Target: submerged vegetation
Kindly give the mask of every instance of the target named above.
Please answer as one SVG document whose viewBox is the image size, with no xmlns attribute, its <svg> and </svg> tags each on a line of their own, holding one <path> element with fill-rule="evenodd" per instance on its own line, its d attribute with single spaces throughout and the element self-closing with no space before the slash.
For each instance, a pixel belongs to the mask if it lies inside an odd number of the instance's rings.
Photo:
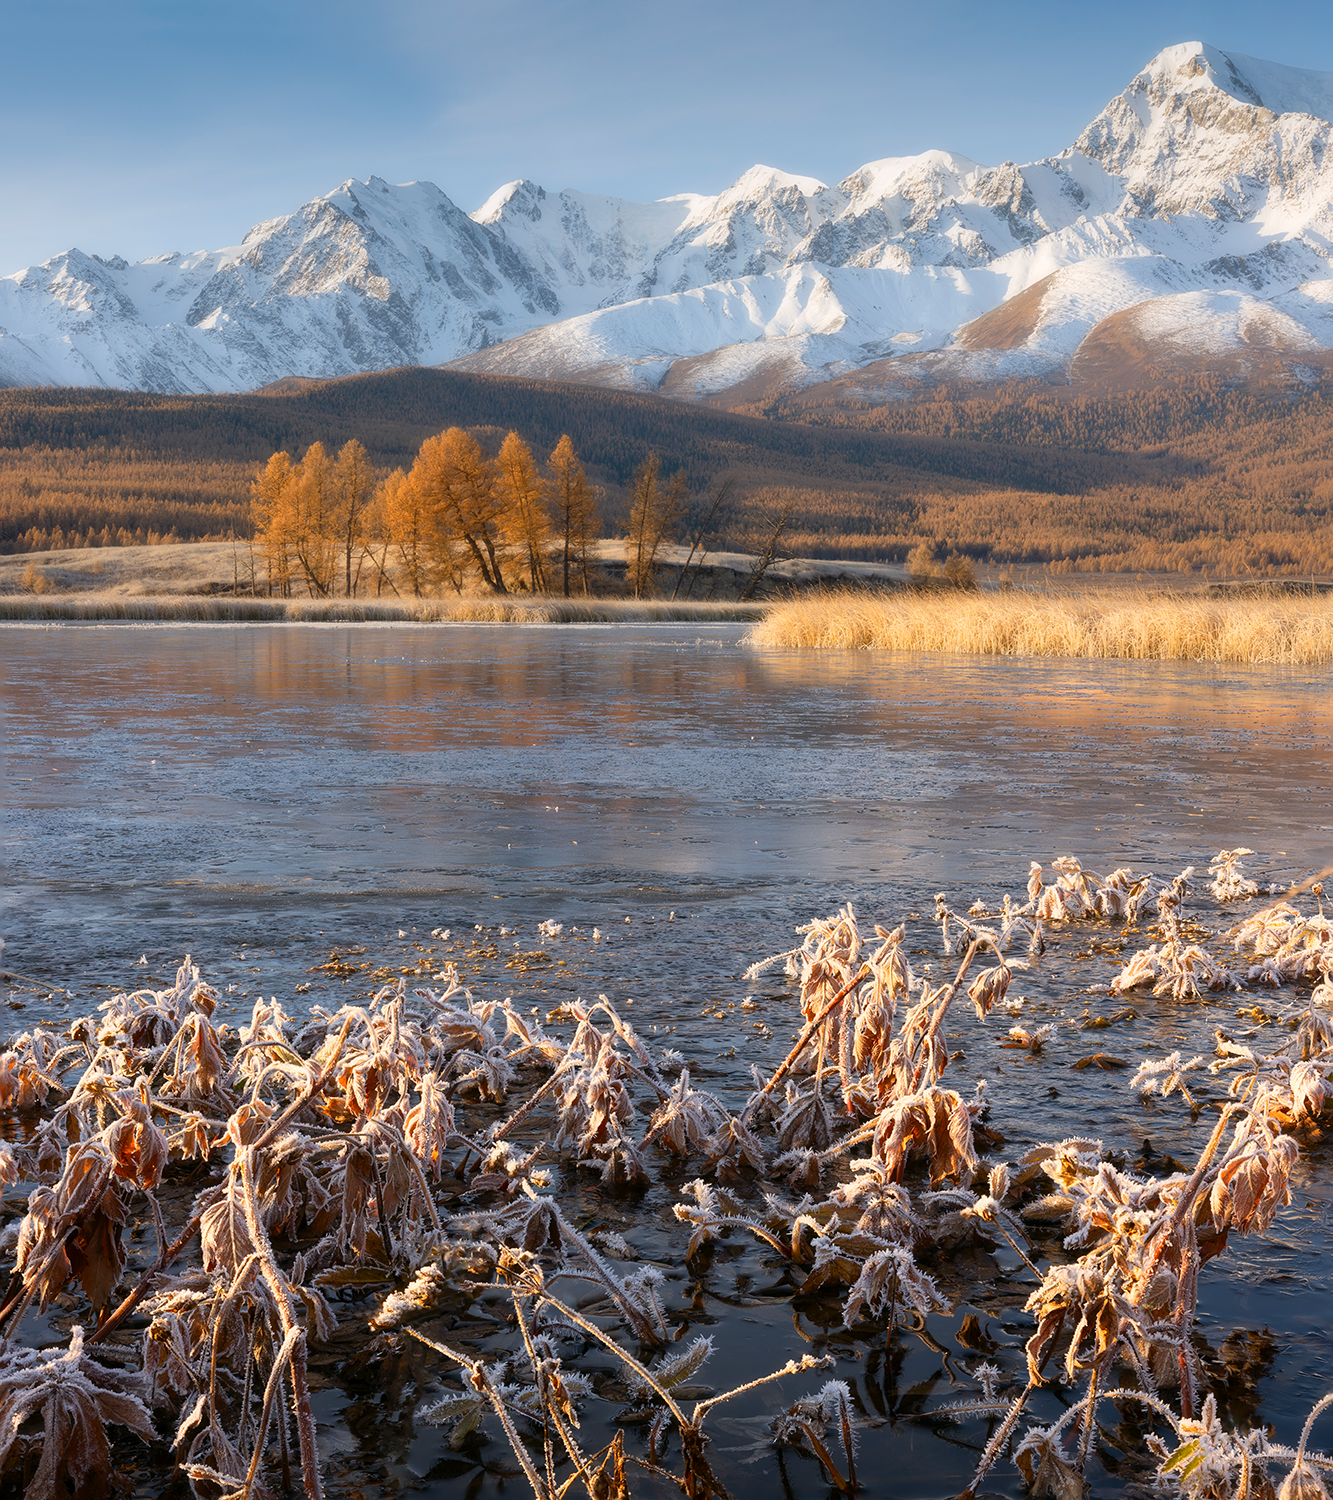
<svg viewBox="0 0 1333 1500">
<path fill-rule="evenodd" d="M 1042 657 L 1115 658 L 1304 665 L 1333 663 L 1333 594 L 1256 595 L 1222 599 L 1196 594 L 1038 594 L 1018 591 L 962 592 L 951 590 L 839 591 L 793 599 L 774 605 L 746 639 L 755 646 L 845 650 L 865 648 Z"/>
<path fill-rule="evenodd" d="M 1195 1324 L 1201 1277 L 1238 1237 L 1264 1232 L 1290 1196 L 1302 1136 L 1333 1111 L 1333 929 L 1317 883 L 1263 906 L 1242 847 L 1215 855 L 1206 896 L 1191 868 L 1168 880 L 1126 868 L 1101 876 L 1070 856 L 1030 868 L 1023 898 L 956 909 L 943 893 L 934 901 L 945 974 L 913 970 L 905 925 L 865 929 L 850 906 L 799 929 L 799 945 L 755 964 L 746 979 L 781 970 L 799 1032 L 778 1064 L 743 1087 L 701 1087 L 689 1059 L 654 1045 L 611 1000 L 566 1002 L 547 1014 L 471 993 L 453 962 L 430 962 L 356 1003 L 298 1014 L 262 997 L 235 1029 L 220 1018 L 221 995 L 187 958 L 170 986 L 119 993 L 60 1032 L 40 1025 L 12 1038 L 0 1057 L 0 1104 L 17 1126 L 0 1149 L 0 1180 L 31 1188 L 23 1216 L 3 1236 L 13 1268 L 0 1316 L 0 1464 L 30 1500 L 110 1491 L 113 1465 L 136 1444 L 201 1500 L 324 1492 L 311 1365 L 331 1348 L 346 1362 L 388 1367 L 416 1346 L 448 1381 L 415 1407 L 467 1472 L 498 1442 L 537 1500 L 679 1492 L 695 1500 L 727 1496 L 730 1451 L 715 1441 L 722 1406 L 760 1402 L 751 1457 L 804 1458 L 842 1495 L 862 1489 L 857 1450 L 872 1423 L 848 1380 L 808 1376 L 829 1360 L 804 1355 L 718 1391 L 698 1385 L 717 1349 L 711 1336 L 690 1334 L 694 1304 L 675 1305 L 664 1269 L 568 1207 L 577 1178 L 631 1207 L 651 1184 L 670 1190 L 680 1238 L 672 1258 L 697 1268 L 748 1243 L 761 1260 L 769 1299 L 819 1301 L 828 1324 L 892 1349 L 896 1330 L 950 1314 L 977 1247 L 1005 1248 L 1030 1332 L 1023 1352 L 980 1343 L 969 1395 L 915 1412 L 979 1436 L 970 1497 L 1003 1462 L 1015 1464 L 1034 1496 L 1079 1500 L 1090 1461 L 1108 1449 L 1123 1480 L 1188 1500 L 1320 1496 L 1333 1460 L 1308 1445 L 1320 1401 L 1295 1446 L 1221 1418 Z M 1281 1018 L 1274 1042 L 1218 1032 L 1215 1058 L 1148 1057 L 1128 1086 L 1198 1114 L 1200 1079 L 1217 1080 L 1216 1121 L 1194 1163 L 1133 1164 L 1090 1137 L 1049 1141 L 1007 1157 L 986 1086 L 954 1087 L 951 1041 L 969 1006 L 981 1026 L 1023 1014 L 1014 979 L 1113 935 L 1120 954 L 1151 924 L 1156 941 L 1129 953 L 1105 993 L 1187 1004 L 1257 985 Z M 521 964 L 538 969 L 573 935 L 546 921 Z M 1006 1044 L 1041 1064 L 1046 1028 L 1013 1024 Z M 59 1318 L 63 1348 L 27 1342 L 34 1309 Z M 1209 905 L 1230 923 L 1226 954 L 1204 928 Z M 130 1278 L 126 1239 L 152 1244 Z"/>
</svg>

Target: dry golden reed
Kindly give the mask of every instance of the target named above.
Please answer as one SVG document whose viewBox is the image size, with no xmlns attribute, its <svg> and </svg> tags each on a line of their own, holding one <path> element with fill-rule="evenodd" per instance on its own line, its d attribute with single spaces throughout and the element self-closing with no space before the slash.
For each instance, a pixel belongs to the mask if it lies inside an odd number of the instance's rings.
<svg viewBox="0 0 1333 1500">
<path fill-rule="evenodd" d="M 1326 596 L 1253 597 L 1225 599 L 1142 593 L 1137 595 L 925 592 L 848 591 L 801 597 L 773 607 L 746 638 L 752 646 L 952 652 L 984 655 L 1181 660 L 1267 664 L 1320 665 L 1333 662 L 1333 598 Z"/>
</svg>

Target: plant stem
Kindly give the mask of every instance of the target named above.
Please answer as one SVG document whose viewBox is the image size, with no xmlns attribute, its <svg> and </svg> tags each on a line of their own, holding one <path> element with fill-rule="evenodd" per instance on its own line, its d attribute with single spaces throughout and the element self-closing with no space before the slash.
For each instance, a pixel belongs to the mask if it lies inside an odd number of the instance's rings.
<svg viewBox="0 0 1333 1500">
<path fill-rule="evenodd" d="M 308 1500 L 323 1500 L 317 1445 L 307 1377 L 305 1332 L 296 1321 L 287 1281 L 274 1260 L 271 1244 L 260 1217 L 254 1188 L 253 1171 L 259 1148 L 253 1146 L 237 1149 L 242 1189 L 242 1201 L 248 1229 L 257 1254 L 260 1271 L 273 1297 L 285 1337 L 295 1331 L 298 1335 L 289 1354 L 304 1486 Z"/>
<path fill-rule="evenodd" d="M 740 1117 L 742 1123 L 746 1123 L 752 1110 L 777 1084 L 793 1066 L 808 1043 L 829 1016 L 870 972 L 868 965 L 862 964 L 856 973 L 835 996 L 831 998 L 802 1031 L 792 1049 L 766 1084 L 749 1099 Z"/>
</svg>

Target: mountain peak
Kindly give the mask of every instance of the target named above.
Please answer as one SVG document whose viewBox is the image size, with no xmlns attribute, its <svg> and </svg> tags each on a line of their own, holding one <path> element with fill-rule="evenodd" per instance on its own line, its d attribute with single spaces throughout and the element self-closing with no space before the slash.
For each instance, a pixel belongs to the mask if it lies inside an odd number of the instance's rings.
<svg viewBox="0 0 1333 1500">
<path fill-rule="evenodd" d="M 484 203 L 469 216 L 478 224 L 492 224 L 502 220 L 507 210 L 511 213 L 520 213 L 533 220 L 541 218 L 541 204 L 547 195 L 543 187 L 527 179 L 517 179 L 503 185 L 490 195 Z"/>
<path fill-rule="evenodd" d="M 932 179 L 955 187 L 964 179 L 980 171 L 978 164 L 959 153 L 933 149 L 913 156 L 884 158 L 864 164 L 839 184 L 841 190 L 856 197 L 886 198 L 902 191 L 905 186 Z"/>
<path fill-rule="evenodd" d="M 779 169 L 756 163 L 744 173 L 718 198 L 748 200 L 761 195 L 772 195 L 794 188 L 803 196 L 812 197 L 826 190 L 827 185 L 818 179 L 787 173 Z"/>
<path fill-rule="evenodd" d="M 1165 48 L 1150 61 L 1140 76 L 1176 92 L 1188 92 L 1201 89 L 1218 89 L 1239 102 L 1265 108 L 1260 92 L 1245 76 L 1228 54 L 1203 42 L 1192 41 Z"/>
<path fill-rule="evenodd" d="M 1268 109 L 1275 116 L 1291 113 L 1308 114 L 1325 121 L 1333 119 L 1333 73 L 1296 68 L 1219 49 L 1203 42 L 1193 41 L 1168 47 L 1151 60 L 1134 84 L 1147 81 L 1176 93 L 1186 93 L 1199 89 L 1216 89 L 1240 103 Z"/>
</svg>

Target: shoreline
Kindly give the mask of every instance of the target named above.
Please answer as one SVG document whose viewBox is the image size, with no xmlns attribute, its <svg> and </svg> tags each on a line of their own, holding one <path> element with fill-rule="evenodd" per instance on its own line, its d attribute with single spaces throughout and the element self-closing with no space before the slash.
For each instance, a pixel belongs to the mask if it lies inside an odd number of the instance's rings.
<svg viewBox="0 0 1333 1500">
<path fill-rule="evenodd" d="M 759 650 L 878 651 L 1051 659 L 1108 659 L 1321 667 L 1333 664 L 1333 585 L 1324 580 L 1236 580 L 1180 583 L 1173 579 L 1075 581 L 983 579 L 979 589 L 912 588 L 902 566 L 790 560 L 775 567 L 764 596 L 743 601 L 717 580 L 736 580 L 752 560 L 739 554 L 709 554 L 718 574 L 709 587 L 725 597 L 633 599 L 619 591 L 570 596 L 524 594 L 273 598 L 236 585 L 231 544 L 182 544 L 168 547 L 85 551 L 56 566 L 52 559 L 0 559 L 0 625 L 127 624 L 410 626 L 480 624 L 557 627 L 665 624 L 736 624 L 746 626 L 745 645 Z M 624 544 L 602 543 L 607 554 Z"/>
<path fill-rule="evenodd" d="M 740 624 L 750 626 L 743 643 L 754 649 L 810 652 L 857 651 L 1058 659 L 1168 661 L 1242 665 L 1333 666 L 1333 595 L 1172 593 L 976 591 L 851 588 L 762 601 L 683 601 L 604 598 L 425 598 L 408 601 L 276 599 L 249 596 L 103 593 L 0 595 L 0 626 L 87 625 L 349 625 L 428 626 L 489 624 L 536 627 L 672 624 Z"/>
<path fill-rule="evenodd" d="M 275 597 L 266 593 L 260 563 L 243 543 L 183 543 L 0 556 L 0 619 L 238 619 L 274 621 L 305 619 L 424 621 L 470 620 L 612 622 L 634 618 L 729 619 L 753 622 L 777 592 L 853 584 L 884 587 L 906 582 L 906 569 L 899 565 L 823 559 L 773 559 L 756 585 L 755 571 L 763 560 L 749 554 L 713 551 L 698 553 L 672 543 L 659 548 L 656 598 L 635 598 L 625 584 L 626 542 L 612 539 L 594 545 L 593 588 L 566 596 L 558 592 L 535 594 L 522 590 L 496 595 L 485 592 L 413 594 L 390 565 L 379 593 L 368 579 L 352 597 Z"/>
<path fill-rule="evenodd" d="M 750 623 L 761 621 L 771 605 L 752 603 L 689 601 L 546 599 L 529 603 L 503 599 L 421 600 L 406 605 L 349 600 L 276 599 L 170 595 L 154 596 L 63 596 L 50 594 L 0 597 L 0 624 L 86 623 L 347 624 L 437 625 L 482 623 L 528 625 L 721 622 Z"/>
</svg>

